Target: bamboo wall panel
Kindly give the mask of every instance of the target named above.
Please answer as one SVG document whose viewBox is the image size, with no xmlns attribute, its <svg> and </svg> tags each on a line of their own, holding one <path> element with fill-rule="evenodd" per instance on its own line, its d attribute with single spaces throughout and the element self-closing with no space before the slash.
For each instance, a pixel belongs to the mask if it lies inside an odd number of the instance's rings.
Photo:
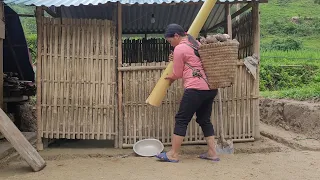
<svg viewBox="0 0 320 180">
<path fill-rule="evenodd" d="M 122 44 L 123 44 L 123 48 L 122 50 L 123 54 L 122 63 L 127 64 L 136 63 L 157 62 L 168 61 L 168 57 L 170 53 L 171 50 L 170 45 L 164 38 L 154 38 L 148 39 L 144 38 L 142 39 L 125 39 Z"/>
<path fill-rule="evenodd" d="M 162 71 L 160 67 L 165 68 L 168 62 L 153 62 L 151 63 L 141 63 L 131 64 L 130 68 L 123 70 L 123 93 L 124 121 L 123 147 L 130 147 L 137 141 L 148 138 L 154 138 L 158 139 L 165 144 L 170 144 L 174 126 L 174 121 L 175 115 L 178 110 L 180 101 L 183 93 L 183 88 L 181 80 L 173 83 L 169 89 L 161 107 L 154 107 L 146 104 L 145 101 L 154 87 L 161 75 Z M 257 98 L 253 96 L 253 80 L 246 70 L 243 65 L 242 60 L 239 60 L 236 79 L 236 84 L 232 87 L 222 89 L 221 93 L 222 97 L 224 130 L 225 137 L 229 139 L 238 139 L 242 140 L 251 139 L 253 135 L 253 129 L 254 125 L 253 116 L 253 109 L 258 107 L 252 107 L 252 100 Z M 204 143 L 203 133 L 200 127 L 195 121 L 196 117 L 194 116 L 188 127 L 187 134 L 184 141 L 184 144 Z M 219 100 L 217 95 L 214 102 L 212 114 L 212 122 L 214 126 L 216 134 L 219 138 L 218 117 Z"/>
<path fill-rule="evenodd" d="M 248 56 L 251 56 L 253 52 L 253 33 L 252 29 L 253 25 L 252 16 L 252 11 L 249 11 L 249 12 L 245 14 L 238 20 L 233 23 L 232 27 L 232 31 L 233 39 L 237 39 L 239 42 L 239 59 L 242 59 Z"/>
<path fill-rule="evenodd" d="M 41 116 L 39 130 L 44 138 L 90 139 L 113 139 L 117 132 L 115 125 L 115 121 L 116 101 L 115 97 L 116 87 L 116 59 L 115 36 L 115 27 L 111 21 L 103 20 L 73 19 L 62 19 L 43 18 L 41 24 L 42 42 L 41 55 L 38 59 L 41 63 L 41 69 L 38 69 L 42 75 L 40 84 L 38 84 L 38 89 L 41 88 L 41 104 L 38 104 L 38 108 L 41 108 Z"/>
</svg>

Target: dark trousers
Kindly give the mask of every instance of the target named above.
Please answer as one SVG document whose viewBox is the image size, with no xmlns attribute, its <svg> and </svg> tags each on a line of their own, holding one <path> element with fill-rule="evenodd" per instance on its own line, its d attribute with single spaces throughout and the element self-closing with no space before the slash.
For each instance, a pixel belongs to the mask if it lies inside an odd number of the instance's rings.
<svg viewBox="0 0 320 180">
<path fill-rule="evenodd" d="M 205 137 L 212 136 L 214 135 L 214 130 L 213 126 L 211 122 L 211 117 L 213 101 L 217 94 L 218 90 L 202 90 L 190 89 L 186 89 L 181 100 L 179 110 L 175 117 L 175 124 L 174 133 L 175 135 L 184 136 L 186 135 L 187 127 L 193 116 L 196 112 L 196 121 L 200 126 L 202 130 Z"/>
</svg>

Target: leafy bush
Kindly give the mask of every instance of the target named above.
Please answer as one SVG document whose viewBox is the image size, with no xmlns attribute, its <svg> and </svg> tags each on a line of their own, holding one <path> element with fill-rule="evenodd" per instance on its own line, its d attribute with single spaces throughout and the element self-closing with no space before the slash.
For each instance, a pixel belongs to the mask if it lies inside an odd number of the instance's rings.
<svg viewBox="0 0 320 180">
<path fill-rule="evenodd" d="M 26 38 L 29 49 L 30 47 L 30 51 L 32 58 L 33 62 L 35 62 L 37 57 L 37 35 L 35 34 L 28 34 L 30 35 L 26 35 Z"/>
<path fill-rule="evenodd" d="M 283 6 L 287 6 L 290 2 L 291 3 L 292 0 L 277 0 L 277 5 Z"/>
<path fill-rule="evenodd" d="M 289 90 L 271 91 L 265 91 L 261 92 L 261 94 L 263 97 L 276 98 L 288 98 L 298 100 L 320 100 L 320 86 L 317 84 L 313 84 L 315 83 L 307 85 L 301 87 L 288 89 Z"/>
<path fill-rule="evenodd" d="M 303 100 L 320 99 L 320 53 L 316 51 L 310 50 L 302 50 L 298 51 L 262 51 L 261 54 L 260 85 L 261 95 L 265 97 L 274 98 L 289 98 L 299 100 Z"/>
<path fill-rule="evenodd" d="M 292 35 L 297 33 L 298 25 L 287 20 L 281 19 L 283 20 L 275 20 L 272 22 L 268 22 L 263 28 L 267 30 L 267 34 L 268 33 L 272 35 Z"/>
<path fill-rule="evenodd" d="M 286 51 L 274 50 L 272 51 L 262 51 L 260 55 L 264 58 L 261 60 L 262 65 L 263 64 L 286 65 L 309 64 L 316 64 L 320 66 L 320 51 L 308 50 L 290 51 Z"/>
<path fill-rule="evenodd" d="M 312 82 L 313 82 L 314 78 L 313 78 L 319 68 L 315 65 L 307 65 L 295 66 L 291 67 L 291 66 L 267 65 L 263 65 L 261 66 L 260 75 L 260 90 L 263 91 L 267 90 L 271 91 L 301 87 Z"/>
<path fill-rule="evenodd" d="M 280 39 L 276 38 L 278 39 L 273 39 L 271 43 L 267 44 L 261 46 L 263 49 L 268 51 L 273 50 L 287 51 L 292 50 L 298 50 L 302 49 L 302 42 L 298 40 L 291 38 L 284 39 Z"/>
<path fill-rule="evenodd" d="M 314 35 L 319 35 L 320 33 L 320 18 L 315 17 L 313 18 L 303 17 L 299 17 L 298 21 L 297 23 L 291 22 L 290 18 L 286 19 L 279 19 L 272 21 L 267 22 L 264 24 L 262 24 L 262 27 L 264 35 L 267 34 L 280 36 L 283 35 L 302 37 Z"/>
<path fill-rule="evenodd" d="M 320 98 L 320 86 L 316 84 L 311 84 L 307 86 L 303 86 L 298 88 L 288 89 L 290 90 L 280 92 L 280 96 L 285 97 L 283 98 L 287 97 L 299 100 L 305 100 L 317 98 Z"/>
</svg>

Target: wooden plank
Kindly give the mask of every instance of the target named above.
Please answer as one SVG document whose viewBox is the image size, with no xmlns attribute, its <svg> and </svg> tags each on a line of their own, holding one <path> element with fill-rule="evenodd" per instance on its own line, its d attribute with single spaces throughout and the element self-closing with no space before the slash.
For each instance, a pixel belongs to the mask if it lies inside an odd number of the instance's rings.
<svg viewBox="0 0 320 180">
<path fill-rule="evenodd" d="M 117 83 L 118 87 L 118 119 L 115 121 L 118 121 L 118 126 L 119 124 L 118 130 L 119 134 L 118 139 L 115 139 L 119 142 L 118 144 L 119 148 L 122 148 L 123 140 L 123 120 L 123 112 L 122 108 L 123 104 L 123 98 L 122 79 L 122 72 L 118 71 L 118 79 Z M 118 13 L 117 17 L 118 23 L 118 54 L 118 67 L 121 67 L 122 65 L 122 6 L 119 2 L 118 4 Z"/>
<path fill-rule="evenodd" d="M 77 119 L 75 120 L 77 125 L 76 126 L 76 139 L 81 139 L 81 121 L 83 117 L 81 113 L 82 111 L 81 107 L 78 106 L 81 105 L 81 65 L 82 67 L 80 60 L 82 58 L 81 45 L 81 19 L 77 19 L 76 24 L 77 37 L 76 48 L 76 53 L 78 56 L 78 58 L 74 58 L 76 66 L 75 64 L 75 66 L 76 72 L 75 70 L 76 78 L 76 111 Z"/>
<path fill-rule="evenodd" d="M 40 171 L 46 166 L 46 163 L 36 150 L 30 143 L 26 138 L 18 129 L 1 108 L 0 111 L 0 131 L 5 137 L 12 145 L 15 149 L 31 167 L 35 172 Z"/>
<path fill-rule="evenodd" d="M 81 105 L 85 105 L 85 99 L 87 94 L 85 91 L 85 75 L 84 75 L 86 67 L 85 64 L 85 56 L 86 58 L 87 54 L 85 54 L 87 42 L 86 43 L 86 38 L 85 34 L 87 30 L 87 26 L 85 18 L 80 20 L 81 24 L 81 47 L 81 54 L 82 58 L 78 60 L 81 62 L 79 62 L 81 66 L 80 67 L 80 76 L 81 80 L 80 89 L 80 96 L 81 100 L 80 103 Z M 81 119 L 80 135 L 81 139 L 86 139 L 85 126 L 87 120 L 86 115 L 86 108 L 81 108 L 81 113 L 80 111 L 81 117 L 80 121 Z"/>
<path fill-rule="evenodd" d="M 95 28 L 95 24 L 93 24 L 93 20 L 90 20 L 90 22 L 91 26 L 89 26 L 90 30 L 90 51 L 90 60 L 88 60 L 88 65 L 89 71 L 88 69 L 89 85 L 88 90 L 89 94 L 88 105 L 89 106 L 88 111 L 88 125 L 89 123 L 88 130 L 88 139 L 92 139 L 92 132 L 93 122 L 92 118 L 93 116 L 92 111 L 93 85 L 94 80 L 93 77 L 92 72 L 93 74 L 93 65 L 94 57 L 93 59 L 94 51 L 94 38 Z"/>
<path fill-rule="evenodd" d="M 257 55 L 260 59 L 260 27 L 259 23 L 260 19 L 259 10 L 259 3 L 253 2 L 252 15 L 252 22 L 253 28 L 252 26 L 253 36 L 253 53 Z M 254 103 L 252 111 L 254 112 L 253 118 L 254 126 L 254 138 L 259 140 L 260 136 L 259 126 L 260 122 L 259 105 L 259 99 L 254 99 Z M 257 72 L 257 77 L 253 85 L 254 96 L 259 96 L 259 81 L 260 79 L 259 74 L 260 68 L 258 65 Z"/>
<path fill-rule="evenodd" d="M 61 54 L 61 56 L 58 60 L 62 63 L 59 64 L 60 72 L 61 73 L 59 76 L 60 92 L 59 99 L 60 99 L 59 103 L 60 105 L 58 113 L 59 117 L 58 129 L 61 128 L 62 128 L 62 132 L 61 136 L 60 134 L 58 135 L 62 138 L 65 138 L 65 133 L 66 135 L 65 128 L 65 110 L 65 99 L 67 99 L 69 97 L 65 95 L 65 84 L 66 80 L 65 73 L 66 68 L 65 59 L 65 52 L 66 46 L 65 48 L 66 40 L 66 29 L 64 25 L 65 23 L 64 19 L 59 20 L 61 21 L 61 42 L 59 54 Z"/>
<path fill-rule="evenodd" d="M 53 70 L 53 79 L 55 80 L 53 83 L 53 92 L 54 90 L 53 97 L 53 106 L 52 125 L 52 131 L 53 137 L 58 139 L 59 138 L 59 134 L 53 132 L 58 128 L 58 109 L 57 105 L 58 101 L 58 91 L 60 90 L 58 81 L 58 77 L 60 72 L 60 70 L 57 65 L 61 63 L 56 61 L 59 61 L 57 56 L 58 52 L 59 44 L 58 44 L 60 36 L 59 35 L 59 30 L 57 25 L 59 24 L 59 19 L 55 19 L 53 20 L 54 24 L 53 34 L 54 42 L 54 54 L 52 63 L 53 67 L 52 72 Z M 57 132 L 60 130 L 58 129 L 56 132 Z"/>
<path fill-rule="evenodd" d="M 101 98 L 100 96 L 101 102 L 100 100 L 101 105 L 111 103 L 108 100 L 110 96 L 110 70 L 111 72 L 110 65 L 110 42 L 108 38 L 110 29 L 107 22 L 104 22 L 104 26 L 107 28 L 102 29 L 102 54 L 101 54 L 103 58 L 102 61 L 102 82 L 103 84 L 101 85 L 102 91 L 100 94 Z M 111 135 L 109 133 L 111 133 L 111 124 L 107 123 L 107 117 L 109 120 L 112 108 L 105 109 L 107 108 L 102 108 L 102 114 L 103 125 L 102 130 L 103 138 L 104 140 L 107 136 L 107 127 L 108 125 L 108 138 L 111 138 Z M 107 55 L 108 57 L 107 63 L 104 56 Z"/>
<path fill-rule="evenodd" d="M 5 39 L 5 23 L 2 21 L 0 21 L 0 39 Z"/>
<path fill-rule="evenodd" d="M 72 89 L 71 91 L 72 86 L 71 82 L 72 74 L 71 70 L 72 64 L 70 56 L 71 54 L 71 47 L 70 45 L 72 40 L 70 36 L 72 30 L 70 26 L 66 26 L 67 30 L 67 49 L 66 47 L 67 55 L 67 76 L 66 80 L 67 84 L 67 94 L 66 92 L 68 99 L 67 97 L 66 107 L 67 105 L 66 119 L 67 123 L 66 124 L 67 127 L 66 138 L 70 139 L 71 135 L 71 127 L 70 129 L 72 114 L 72 110 L 69 106 L 69 103 L 71 103 Z M 69 19 L 67 19 L 66 22 L 67 25 L 71 24 L 73 22 Z"/>
<path fill-rule="evenodd" d="M 15 151 L 14 147 L 10 144 L 10 142 L 6 140 L 2 140 L 0 143 L 1 143 L 0 150 L 0 160 L 4 159 L 5 158 L 10 155 L 10 154 L 15 152 Z M 37 133 L 35 132 L 22 132 L 22 133 L 31 144 L 35 144 L 36 140 Z"/>
<path fill-rule="evenodd" d="M 0 39 L 0 67 L 1 71 L 0 76 L 0 87 L 3 87 L 3 39 Z M 0 108 L 3 108 L 3 88 L 0 88 Z"/>
<path fill-rule="evenodd" d="M 52 70 L 47 72 L 49 72 L 49 74 L 48 79 L 53 80 L 54 80 L 54 70 L 53 63 L 54 57 L 53 59 L 54 49 L 54 37 L 53 33 L 54 33 L 53 21 L 49 21 L 51 20 L 47 18 L 48 22 L 47 20 L 48 25 L 49 35 L 50 40 L 49 41 L 49 45 L 50 51 L 49 49 L 50 56 L 48 64 L 48 68 Z M 49 98 L 48 105 L 49 105 L 48 112 L 48 116 L 49 126 L 48 131 L 50 128 L 49 138 L 53 138 L 53 129 L 54 123 L 53 125 L 54 119 L 52 118 L 53 114 L 53 95 L 54 83 L 52 82 L 49 83 L 49 87 L 48 100 Z"/>
<path fill-rule="evenodd" d="M 4 3 L 2 2 L 0 2 L 0 71 L 1 69 L 0 78 L 0 108 L 3 108 L 3 39 L 5 39 L 5 22 L 2 20 L 4 16 Z M 1 135 L 0 133 L 0 137 L 1 139 Z"/>
<path fill-rule="evenodd" d="M 165 66 L 135 66 L 137 67 L 133 66 L 128 66 L 130 67 L 119 67 L 118 70 L 121 71 L 134 71 L 149 70 L 162 70 L 166 68 Z"/>
<path fill-rule="evenodd" d="M 90 42 L 90 36 L 92 33 L 91 28 L 87 28 L 86 31 L 85 36 L 86 34 L 86 59 L 84 64 L 85 68 L 84 70 L 85 72 L 85 86 L 84 88 L 85 94 L 88 94 L 90 89 L 90 68 L 89 63 L 90 65 L 91 47 L 92 49 Z M 87 125 L 91 123 L 87 122 L 90 120 L 89 112 L 90 108 L 88 107 L 89 103 L 89 96 L 87 96 L 86 95 L 84 104 L 87 106 L 84 110 L 85 111 L 85 115 L 84 117 L 85 121 L 83 129 L 84 135 L 83 139 L 89 139 L 89 135 L 88 130 L 89 132 L 89 126 Z M 87 19 L 86 22 L 86 26 L 89 27 L 90 27 L 90 20 Z"/>
<path fill-rule="evenodd" d="M 48 121 L 49 119 L 47 118 L 48 114 L 48 109 L 47 105 L 48 101 L 49 85 L 49 83 L 44 81 L 49 78 L 49 71 L 44 71 L 48 65 L 49 60 L 48 55 L 48 46 L 49 39 L 47 38 L 48 32 L 47 26 L 45 25 L 47 21 L 45 18 L 41 18 L 42 31 L 44 31 L 40 34 L 38 35 L 38 39 L 39 43 L 43 43 L 43 58 L 41 58 L 41 65 L 38 66 L 39 61 L 38 63 L 37 61 L 37 71 L 38 69 L 36 76 L 39 78 L 37 82 L 37 87 L 39 89 L 41 85 L 41 94 L 38 89 L 37 89 L 37 93 L 42 97 L 40 98 L 37 97 L 37 118 L 38 125 L 37 146 L 37 150 L 43 150 L 43 144 L 41 139 L 43 136 L 48 139 L 48 135 L 47 133 L 43 134 L 43 130 L 47 130 L 49 127 Z M 38 73 L 42 73 L 40 77 Z M 45 107 L 41 107 L 44 103 Z M 38 62 L 40 58 L 38 55 Z M 40 35 L 41 35 L 42 39 L 40 39 Z M 39 109 L 40 112 L 38 112 Z"/>
<path fill-rule="evenodd" d="M 4 17 L 4 3 L 2 2 L 0 2 L 0 39 L 5 39 L 5 22 L 3 21 Z"/>
</svg>

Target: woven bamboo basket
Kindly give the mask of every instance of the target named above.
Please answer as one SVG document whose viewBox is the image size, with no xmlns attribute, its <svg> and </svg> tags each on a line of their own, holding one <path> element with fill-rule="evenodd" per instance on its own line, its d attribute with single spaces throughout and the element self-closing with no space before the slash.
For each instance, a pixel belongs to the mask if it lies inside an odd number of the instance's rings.
<svg viewBox="0 0 320 180">
<path fill-rule="evenodd" d="M 201 45 L 198 51 L 200 55 L 204 70 L 206 74 L 210 88 L 211 89 L 223 88 L 231 86 L 234 84 L 236 72 L 238 57 L 239 42 L 236 40 L 227 40 L 229 41 Z"/>
</svg>

